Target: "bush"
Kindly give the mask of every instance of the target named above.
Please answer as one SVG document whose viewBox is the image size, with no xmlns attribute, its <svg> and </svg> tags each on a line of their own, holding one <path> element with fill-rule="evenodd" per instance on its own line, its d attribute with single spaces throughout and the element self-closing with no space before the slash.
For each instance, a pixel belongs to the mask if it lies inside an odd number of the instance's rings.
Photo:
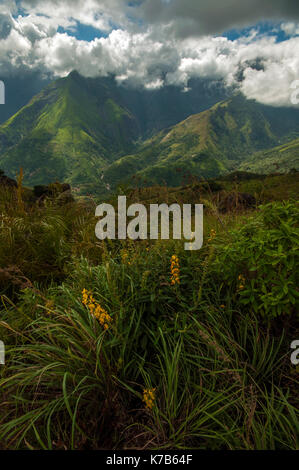
<svg viewBox="0 0 299 470">
<path fill-rule="evenodd" d="M 291 315 L 298 311 L 298 272 L 296 268 L 299 262 L 298 239 L 298 220 L 299 212 L 297 204 L 291 203 L 273 203 L 260 207 L 260 212 L 251 217 L 243 226 L 229 232 L 216 248 L 216 257 L 213 267 L 218 280 L 222 283 L 223 289 L 230 287 L 232 297 L 237 299 L 240 304 L 270 320 L 280 315 Z"/>
</svg>

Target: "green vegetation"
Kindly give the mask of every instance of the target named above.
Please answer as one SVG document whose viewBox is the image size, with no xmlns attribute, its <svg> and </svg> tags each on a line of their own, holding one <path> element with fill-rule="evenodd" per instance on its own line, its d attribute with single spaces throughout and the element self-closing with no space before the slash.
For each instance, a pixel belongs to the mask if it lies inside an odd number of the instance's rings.
<svg viewBox="0 0 299 470">
<path fill-rule="evenodd" d="M 21 166 L 24 170 L 24 183 L 30 185 L 47 184 L 56 180 L 67 181 L 86 194 L 97 194 L 103 196 L 109 188 L 115 189 L 120 183 L 132 184 L 132 177 L 139 186 L 163 185 L 178 186 L 183 184 L 187 174 L 195 177 L 214 178 L 238 169 L 260 173 L 287 172 L 298 169 L 299 110 L 293 109 L 268 107 L 246 99 L 240 93 L 224 100 L 219 92 L 209 97 L 205 89 L 196 84 L 194 91 L 182 93 L 179 88 L 171 87 L 155 92 L 128 89 L 117 85 L 113 77 L 88 79 L 73 71 L 68 77 L 53 82 L 6 122 L 0 126 L 0 165 L 10 177 L 15 177 Z"/>
<path fill-rule="evenodd" d="M 252 172 L 269 173 L 274 171 L 283 172 L 288 172 L 294 170 L 299 171 L 299 139 L 296 139 L 284 145 L 265 151 L 256 154 L 249 160 L 241 165 L 241 169 Z"/>
<path fill-rule="evenodd" d="M 13 177 L 18 172 L 20 167 L 24 168 L 24 182 L 31 185 L 46 184 L 56 179 L 61 180 L 67 179 L 75 184 L 88 182 L 101 174 L 101 170 L 112 158 L 129 151 L 133 145 L 133 141 L 137 136 L 137 126 L 131 113 L 113 101 L 113 91 L 102 86 L 97 96 L 87 87 L 83 78 L 75 73 L 65 79 L 61 79 L 51 84 L 27 105 L 0 127 L 0 166 Z"/>
<path fill-rule="evenodd" d="M 170 186 L 177 186 L 182 184 L 184 175 L 191 175 L 197 177 L 213 178 L 238 168 L 260 173 L 287 172 L 291 169 L 299 169 L 298 139 L 290 142 L 296 130 L 294 123 L 298 122 L 296 118 L 292 122 L 285 116 L 290 127 L 277 128 L 276 117 L 277 110 L 271 110 L 254 102 L 245 100 L 241 95 L 237 95 L 230 99 L 215 105 L 210 109 L 199 114 L 193 115 L 169 129 L 162 131 L 144 143 L 136 154 L 122 157 L 111 164 L 104 171 L 106 182 L 113 186 L 122 181 L 132 182 L 132 177 L 139 181 L 141 185 L 146 186 L 166 183 Z M 271 148 L 282 142 L 289 142 L 280 148 L 272 150 L 260 150 Z"/>
<path fill-rule="evenodd" d="M 224 281 L 230 285 L 232 278 L 238 279 L 240 303 L 244 305 L 249 305 L 256 313 L 268 318 L 280 315 L 294 314 L 296 306 L 299 302 L 299 294 L 297 288 L 299 281 L 299 276 L 296 267 L 299 263 L 299 248 L 297 223 L 299 219 L 299 211 L 297 207 L 290 203 L 279 205 L 269 204 L 263 207 L 261 214 L 249 219 L 245 225 L 229 232 L 226 240 L 221 240 L 220 250 L 217 254 L 215 262 L 215 272 L 219 283 Z"/>
<path fill-rule="evenodd" d="M 1 229 L 0 236 L 0 286 L 2 297 L 0 316 L 0 337 L 6 344 L 6 365 L 0 367 L 0 448 L 9 449 L 247 449 L 298 449 L 298 370 L 290 361 L 290 344 L 296 337 L 298 318 L 298 279 L 296 269 L 298 262 L 298 206 L 291 196 L 298 183 L 298 174 L 263 177 L 236 174 L 229 178 L 177 188 L 156 187 L 132 190 L 126 194 L 131 202 L 201 202 L 205 203 L 204 246 L 197 252 L 185 252 L 182 241 L 97 241 L 94 234 L 96 201 L 85 198 L 63 205 L 53 197 L 41 203 L 33 203 L 31 191 L 19 188 L 2 190 L 0 194 Z M 223 214 L 218 211 L 217 200 L 222 197 L 249 189 L 254 189 L 258 207 L 248 210 L 239 206 Z"/>
</svg>

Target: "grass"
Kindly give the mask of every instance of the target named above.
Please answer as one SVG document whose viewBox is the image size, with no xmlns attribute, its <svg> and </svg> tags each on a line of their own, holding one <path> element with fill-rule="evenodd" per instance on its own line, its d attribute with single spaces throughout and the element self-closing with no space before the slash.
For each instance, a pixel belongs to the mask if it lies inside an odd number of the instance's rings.
<svg viewBox="0 0 299 470">
<path fill-rule="evenodd" d="M 83 200 L 66 205 L 50 199 L 43 206 L 32 203 L 30 192 L 23 190 L 22 200 L 15 198 L 13 191 L 1 193 L 0 277 L 2 300 L 0 315 L 0 337 L 6 345 L 6 364 L 0 370 L 0 449 L 161 449 L 298 450 L 298 379 L 295 366 L 290 363 L 290 344 L 296 337 L 297 313 L 290 308 L 288 315 L 262 315 L 263 304 L 257 312 L 253 303 L 243 303 L 249 283 L 243 291 L 239 291 L 237 274 L 243 266 L 231 256 L 232 262 L 226 261 L 226 271 L 232 269 L 227 279 L 218 274 L 218 261 L 228 248 L 234 253 L 239 247 L 231 242 L 234 233 L 243 233 L 250 225 L 251 216 L 270 235 L 280 229 L 272 221 L 287 221 L 290 235 L 284 235 L 284 244 L 293 243 L 293 232 L 297 230 L 296 203 L 280 202 L 252 211 L 236 211 L 220 215 L 209 193 L 205 193 L 206 203 L 204 246 L 199 252 L 184 252 L 182 241 L 100 242 L 95 239 L 94 203 Z M 294 272 L 283 257 L 275 266 L 267 265 L 266 270 L 269 280 L 261 274 L 261 284 L 271 291 L 274 275 L 280 268 L 286 270 L 285 279 L 292 283 Z M 178 199 L 181 193 L 153 188 L 129 194 L 129 199 L 144 198 L 147 203 L 167 197 Z M 94 304 L 100 306 L 113 319 L 106 330 L 95 317 L 82 295 L 83 288 L 92 293 Z M 179 283 L 171 284 L 171 257 L 175 254 L 179 261 Z M 252 252 L 255 238 L 248 234 Z M 270 238 L 273 250 L 278 242 Z"/>
</svg>

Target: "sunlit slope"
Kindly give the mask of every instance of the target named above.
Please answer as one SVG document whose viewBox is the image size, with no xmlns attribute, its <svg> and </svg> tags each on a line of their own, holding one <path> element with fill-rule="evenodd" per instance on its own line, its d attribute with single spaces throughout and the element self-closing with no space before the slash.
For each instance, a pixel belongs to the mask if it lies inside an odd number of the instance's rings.
<svg viewBox="0 0 299 470">
<path fill-rule="evenodd" d="M 294 110 L 271 108 L 260 105 L 253 101 L 249 101 L 240 95 L 215 105 L 211 109 L 192 116 L 167 130 L 161 132 L 145 143 L 138 153 L 124 157 L 110 165 L 105 172 L 105 180 L 110 184 L 116 184 L 122 179 L 128 181 L 133 175 L 151 184 L 166 182 L 171 185 L 181 184 L 183 178 L 189 175 L 209 177 L 213 177 L 244 165 L 256 152 L 271 148 L 282 142 L 289 142 L 295 134 L 299 135 L 299 112 Z M 281 117 L 281 125 L 279 125 L 279 113 Z"/>
<path fill-rule="evenodd" d="M 243 163 L 241 167 L 244 171 L 248 171 L 265 174 L 273 172 L 288 172 L 292 170 L 296 170 L 299 171 L 299 139 L 295 139 L 285 144 L 265 151 L 256 153 L 251 159 Z"/>
</svg>

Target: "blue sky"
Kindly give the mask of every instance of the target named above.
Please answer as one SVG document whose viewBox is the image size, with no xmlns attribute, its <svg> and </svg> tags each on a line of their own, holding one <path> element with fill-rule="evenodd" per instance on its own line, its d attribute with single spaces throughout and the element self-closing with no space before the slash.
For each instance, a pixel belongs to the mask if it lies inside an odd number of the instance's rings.
<svg viewBox="0 0 299 470">
<path fill-rule="evenodd" d="M 263 35 L 275 37 L 277 42 L 281 42 L 289 39 L 290 35 L 286 34 L 281 28 L 282 21 L 278 23 L 269 21 L 262 21 L 255 24 L 250 25 L 245 28 L 236 29 L 236 28 L 230 30 L 223 33 L 222 35 L 226 37 L 231 40 L 235 40 L 241 37 L 245 37 L 250 35 L 251 31 L 257 31 L 259 36 Z"/>
<path fill-rule="evenodd" d="M 252 24 L 244 28 L 234 28 L 230 30 L 222 32 L 220 35 L 226 37 L 230 40 L 234 41 L 242 37 L 248 37 L 252 31 L 256 31 L 259 36 L 271 36 L 275 37 L 277 42 L 281 42 L 289 39 L 291 36 L 281 29 L 281 22 L 279 23 L 268 21 L 263 21 Z M 107 37 L 110 33 L 94 28 L 94 27 L 77 22 L 74 31 L 72 28 L 66 29 L 62 27 L 58 27 L 57 31 L 60 33 L 67 33 L 68 35 L 76 37 L 78 40 L 91 41 L 96 38 Z M 117 28 L 117 25 L 111 24 L 111 28 Z"/>
<path fill-rule="evenodd" d="M 256 31 L 258 34 L 258 36 L 274 36 L 277 42 L 287 41 L 291 36 L 281 29 L 281 22 L 277 23 L 268 21 L 264 21 L 239 29 L 235 28 L 228 31 L 224 31 L 221 35 L 233 41 L 241 38 L 242 37 L 248 37 L 252 31 Z M 78 40 L 91 41 L 96 38 L 107 37 L 109 33 L 97 29 L 91 26 L 85 25 L 77 21 L 77 25 L 75 30 L 69 29 L 65 29 L 61 27 L 58 28 L 58 32 L 62 33 L 64 32 L 68 34 L 77 38 Z M 118 25 L 114 25 L 115 28 Z M 113 23 L 112 26 L 113 29 Z"/>
<path fill-rule="evenodd" d="M 70 29 L 66 29 L 62 27 L 59 26 L 57 30 L 58 33 L 67 33 L 68 35 L 76 37 L 79 40 L 87 41 L 91 41 L 97 38 L 103 37 L 107 37 L 109 33 L 100 30 L 88 25 L 85 25 L 77 21 L 77 25 L 75 30 Z"/>
</svg>

